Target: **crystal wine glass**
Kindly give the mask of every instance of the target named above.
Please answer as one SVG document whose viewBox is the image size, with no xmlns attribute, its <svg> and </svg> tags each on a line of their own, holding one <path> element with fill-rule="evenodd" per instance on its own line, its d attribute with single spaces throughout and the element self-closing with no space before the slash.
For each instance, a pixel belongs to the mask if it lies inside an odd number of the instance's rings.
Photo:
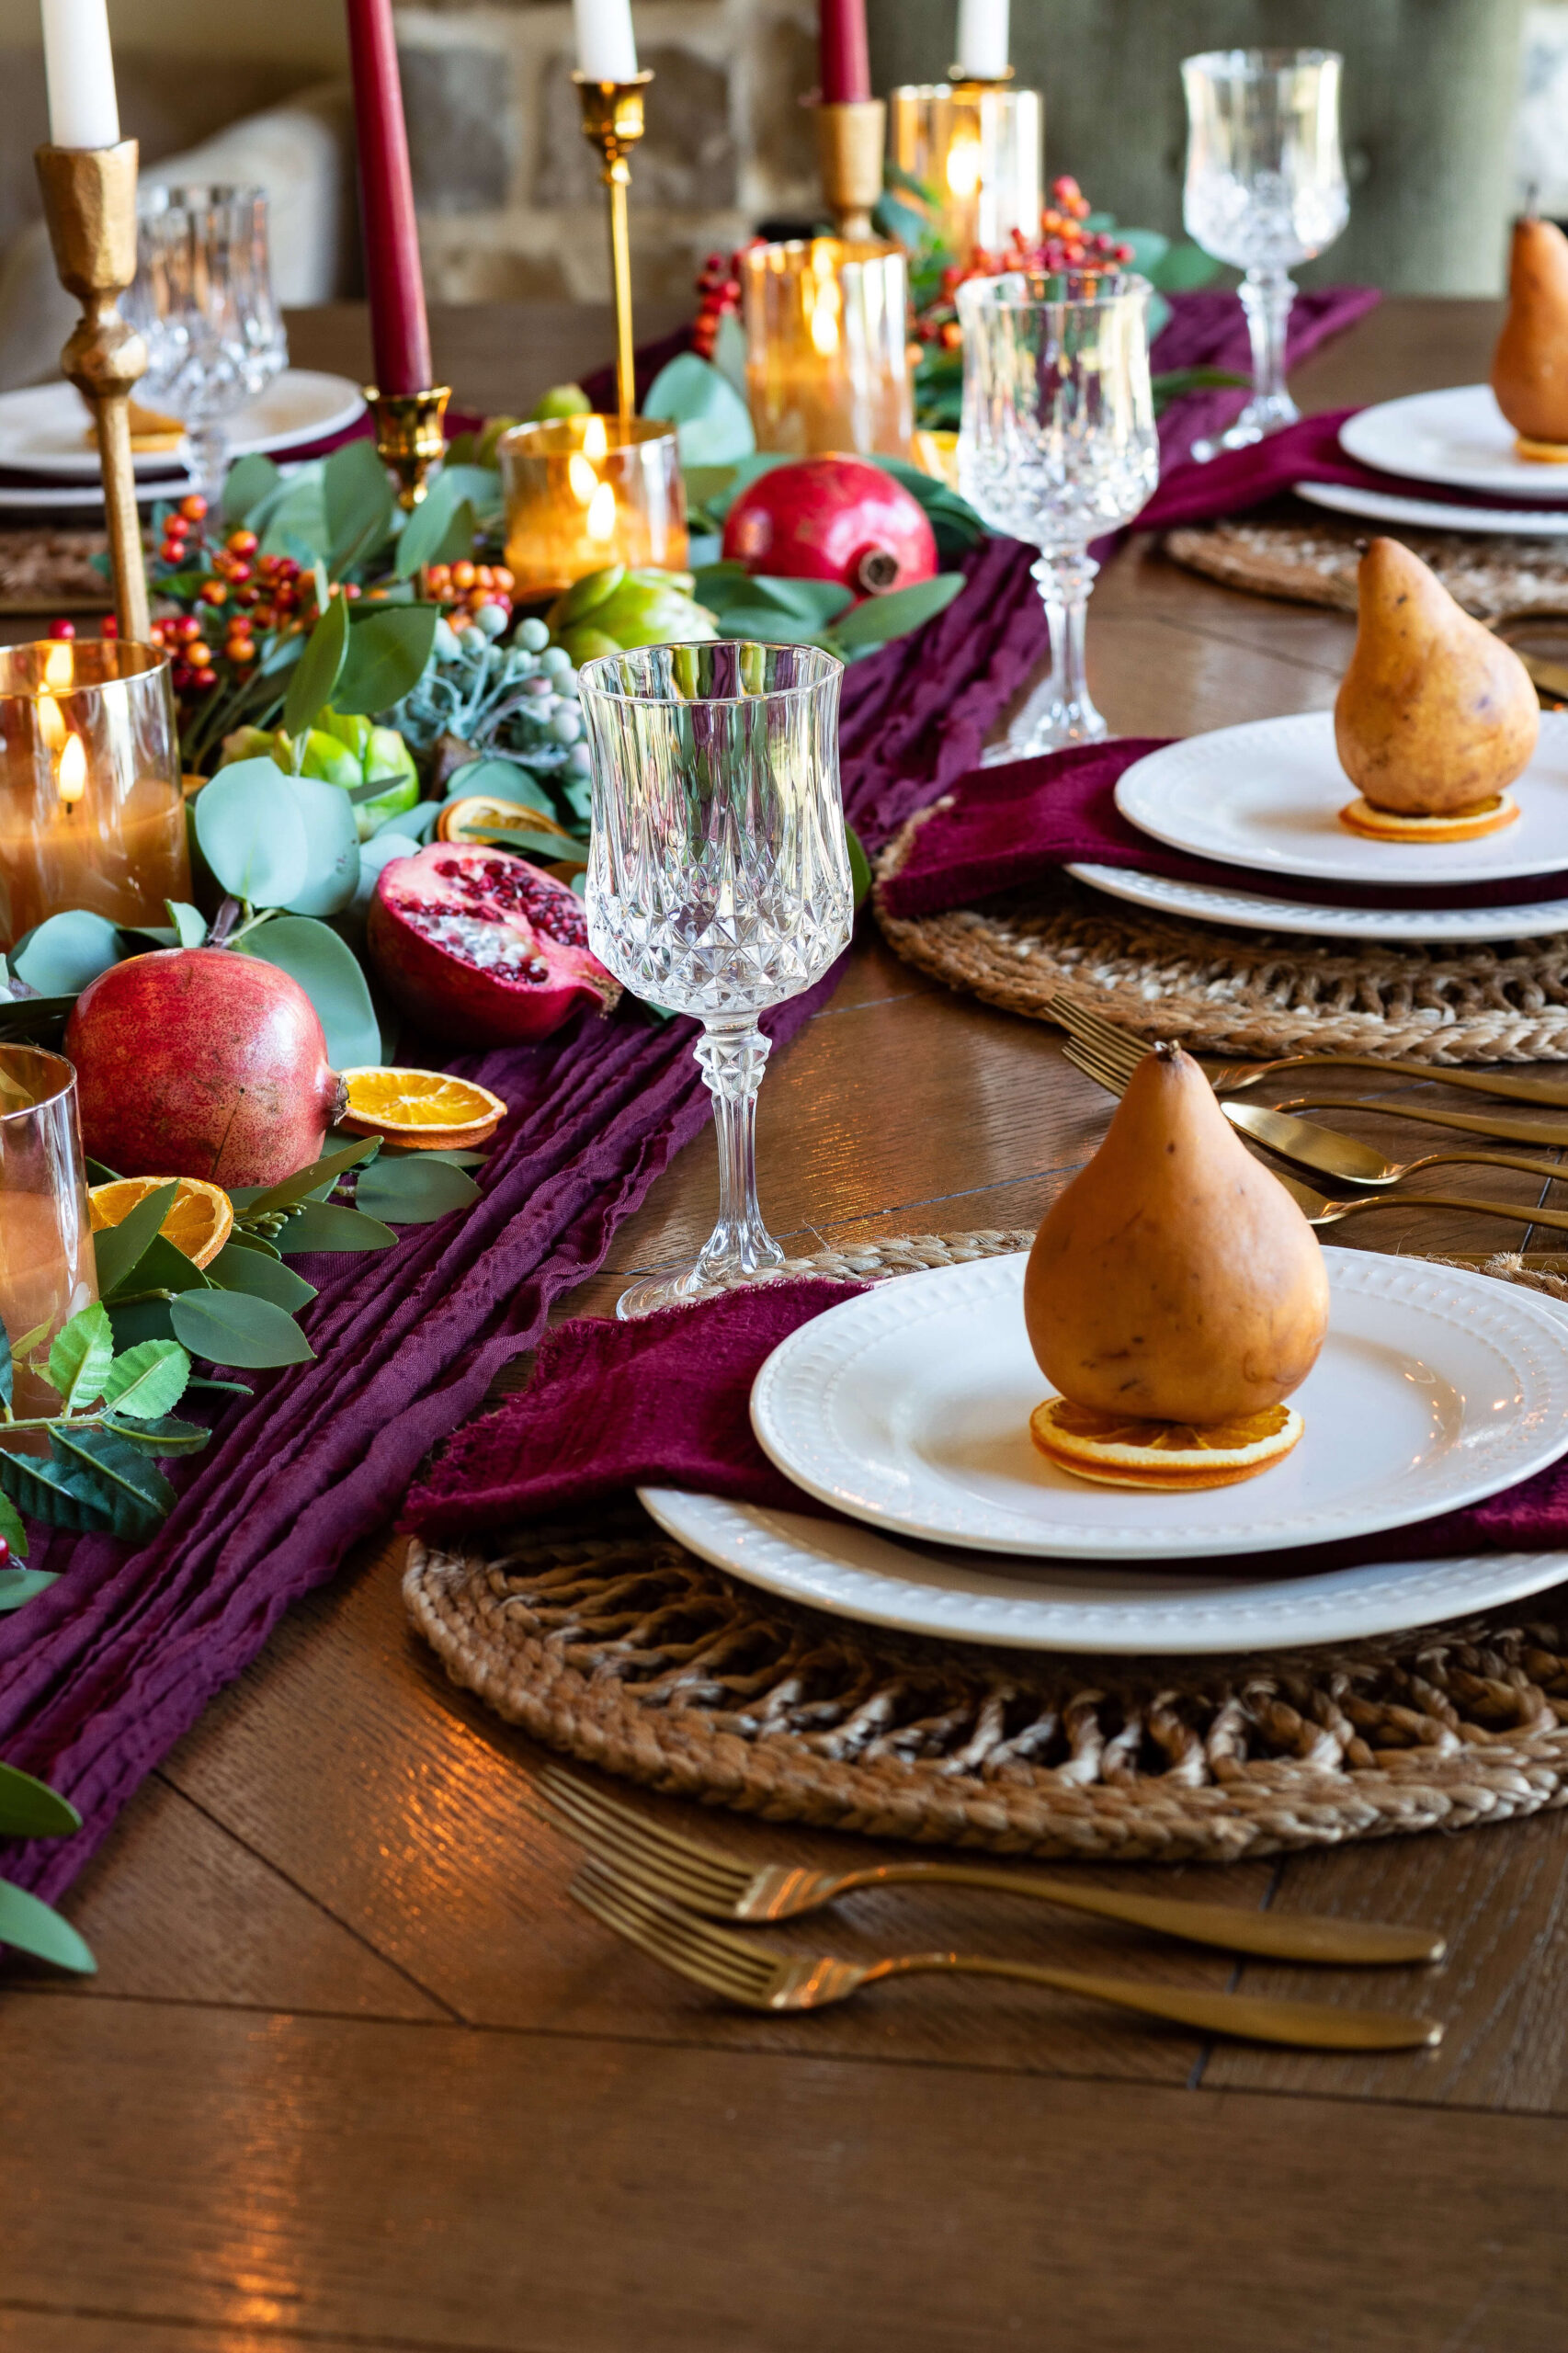
<svg viewBox="0 0 1568 2353">
<path fill-rule="evenodd" d="M 227 460 L 229 420 L 286 365 L 287 344 L 271 282 L 265 192 L 259 188 L 193 185 L 146 189 L 139 204 L 138 273 L 125 308 L 149 347 L 146 396 L 186 425 L 196 483 L 212 499 L 221 494 Z"/>
<path fill-rule="evenodd" d="M 770 1042 L 758 1028 L 758 1013 L 812 986 L 849 942 L 854 900 L 840 795 L 836 739 L 841 661 L 814 646 L 726 642 L 648 647 L 591 660 L 581 672 L 580 694 L 592 758 L 592 830 L 585 892 L 592 949 L 634 995 L 703 1022 L 696 1054 L 714 1100 L 720 1154 L 720 1211 L 712 1235 L 690 1268 L 635 1283 L 618 1302 L 622 1318 L 676 1303 L 708 1286 L 775 1267 L 783 1255 L 763 1225 L 756 1193 L 755 1106 Z"/>
<path fill-rule="evenodd" d="M 1245 271 L 1239 292 L 1248 324 L 1253 360 L 1254 396 L 1226 432 L 1194 444 L 1192 457 L 1204 461 L 1224 449 L 1250 446 L 1300 416 L 1285 385 L 1286 328 L 1296 289 L 1288 270 L 1327 248 L 1347 225 L 1349 207 L 1338 124 L 1341 56 L 1329 51 L 1232 51 L 1190 56 L 1181 67 L 1190 125 L 1183 202 L 1186 231 L 1206 252 Z"/>
<path fill-rule="evenodd" d="M 1139 277 L 1117 271 L 1016 271 L 961 284 L 957 299 L 964 347 L 963 412 L 959 444 L 960 487 L 988 526 L 1040 549 L 1034 569 L 1051 633 L 1051 674 L 1017 719 L 1007 738 L 984 755 L 988 766 L 1105 737 L 1108 725 L 1088 695 L 1084 651 L 1086 602 L 1099 565 L 1087 554 L 1090 542 L 1132 519 L 1159 481 L 1159 455 L 1151 393 L 1146 323 L 1149 285 Z"/>
</svg>

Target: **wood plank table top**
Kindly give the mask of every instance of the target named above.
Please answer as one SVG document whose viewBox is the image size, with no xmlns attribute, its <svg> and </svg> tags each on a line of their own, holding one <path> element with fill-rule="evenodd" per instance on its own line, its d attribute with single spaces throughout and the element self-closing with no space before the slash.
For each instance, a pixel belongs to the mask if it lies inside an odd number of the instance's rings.
<svg viewBox="0 0 1568 2353">
<path fill-rule="evenodd" d="M 1426 1983 L 1312 1976 L 1313 1989 L 1434 2009 L 1449 2026 L 1436 2053 L 1362 2059 L 1245 2051 L 1006 1984 L 910 1980 L 817 2017 L 769 2019 L 725 2011 L 617 1941 L 566 1901 L 572 1855 L 526 1808 L 529 1746 L 450 1687 L 403 1622 L 394 1547 L 380 1547 L 302 1607 L 142 1791 L 66 1905 L 101 1961 L 85 1985 L 8 1965 L 0 1999 L 5 2119 L 0 2353 L 990 2353 L 1012 2344 L 1103 2353 L 1562 2353 L 1568 2143 L 1568 1816 L 1220 1869 L 1091 1871 L 1102 1882 L 1440 1926 L 1452 1950 Z M 1056 1034 L 933 987 L 868 938 L 833 1002 L 772 1064 L 760 1102 L 763 1204 L 776 1233 L 801 1251 L 861 1236 L 1031 1223 L 1104 1132 L 1107 1100 L 1064 1063 Z M 1331 703 L 1352 637 L 1344 616 L 1253 598 L 1184 574 L 1136 540 L 1104 573 L 1090 608 L 1093 691 L 1118 732 L 1174 733 Z M 1244 1987 L 1303 1992 L 1307 1973 L 1230 1963 L 1043 1909 L 919 1893 L 864 1898 L 833 1915 L 829 1943 L 849 1954 L 957 1945 Z M 1296 375 L 1301 402 L 1319 408 L 1483 375 L 1497 313 L 1489 303 L 1392 301 Z M 606 316 L 520 307 L 436 313 L 437 360 L 464 403 L 516 409 L 608 350 Z M 573 1306 L 604 1313 L 627 1275 L 694 1251 L 711 1222 L 716 1170 L 702 1141 L 664 1176 Z M 1375 1247 L 1524 1247 L 1540 1188 L 1524 1176 L 1456 1169 L 1448 1184 L 1517 1199 L 1518 1223 L 1393 1211 L 1346 1233 Z M 864 1843 L 721 1817 L 724 1841 L 756 1857 L 867 1860 Z M 363 319 L 346 309 L 290 322 L 301 364 L 362 369 Z M 1385 1149 L 1402 1135 L 1393 1120 L 1341 1115 Z"/>
</svg>

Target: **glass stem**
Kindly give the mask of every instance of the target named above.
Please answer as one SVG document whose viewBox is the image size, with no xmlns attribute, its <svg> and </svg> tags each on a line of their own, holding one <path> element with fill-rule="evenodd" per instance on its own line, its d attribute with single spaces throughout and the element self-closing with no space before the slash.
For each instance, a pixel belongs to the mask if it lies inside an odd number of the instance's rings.
<svg viewBox="0 0 1568 2353">
<path fill-rule="evenodd" d="M 1006 743 L 992 748 L 985 756 L 986 764 L 1040 755 L 1069 745 L 1098 741 L 1108 733 L 1106 722 L 1094 704 L 1087 685 L 1085 656 L 1086 602 L 1100 566 L 1085 551 L 1082 550 L 1041 555 L 1030 570 L 1044 605 L 1050 635 L 1051 661 L 1049 676 L 1032 694 L 1014 722 Z"/>
<path fill-rule="evenodd" d="M 1288 320 L 1298 288 L 1282 268 L 1247 270 L 1238 291 L 1246 317 L 1251 346 L 1254 391 L 1249 411 L 1265 410 L 1292 419 L 1296 413 L 1286 389 L 1286 345 Z"/>
<path fill-rule="evenodd" d="M 190 472 L 195 477 L 196 487 L 215 508 L 221 502 L 227 471 L 228 431 L 222 423 L 210 422 L 187 427 Z"/>
<path fill-rule="evenodd" d="M 702 1283 L 778 1266 L 784 1255 L 763 1225 L 756 1191 L 756 1104 L 771 1041 L 753 1024 L 708 1025 L 695 1051 L 713 1100 L 720 1164 L 720 1205 L 717 1224 L 698 1262 L 697 1278 Z"/>
</svg>

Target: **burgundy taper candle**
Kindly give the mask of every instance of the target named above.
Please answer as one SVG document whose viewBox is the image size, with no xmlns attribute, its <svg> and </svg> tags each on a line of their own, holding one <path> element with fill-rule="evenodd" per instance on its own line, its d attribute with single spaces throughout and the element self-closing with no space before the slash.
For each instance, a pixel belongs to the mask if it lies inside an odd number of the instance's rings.
<svg viewBox="0 0 1568 2353">
<path fill-rule="evenodd" d="M 866 101 L 872 96 L 864 0 L 820 0 L 820 67 L 821 97 L 824 103 L 834 104 Z"/>
<path fill-rule="evenodd" d="M 377 390 L 404 395 L 431 388 L 433 377 L 416 221 L 391 0 L 346 0 L 356 123 L 363 244 Z"/>
</svg>

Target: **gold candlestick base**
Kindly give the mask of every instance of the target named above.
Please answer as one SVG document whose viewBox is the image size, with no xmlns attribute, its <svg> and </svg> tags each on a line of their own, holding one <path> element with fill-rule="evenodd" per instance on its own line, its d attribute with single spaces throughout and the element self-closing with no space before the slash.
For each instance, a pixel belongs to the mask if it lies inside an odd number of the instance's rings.
<svg viewBox="0 0 1568 2353">
<path fill-rule="evenodd" d="M 841 240 L 864 243 L 875 237 L 870 213 L 882 194 L 886 107 L 881 99 L 821 104 L 817 108 L 820 167 L 824 197 Z"/>
<path fill-rule="evenodd" d="M 623 423 L 633 417 L 636 405 L 627 192 L 630 185 L 629 151 L 644 133 L 644 92 L 653 76 L 648 70 L 628 82 L 597 82 L 576 72 L 573 77 L 580 95 L 583 135 L 602 155 L 601 177 L 607 190 L 612 282 L 617 343 L 616 368 L 619 412 Z"/>
<path fill-rule="evenodd" d="M 382 393 L 372 384 L 362 388 L 374 419 L 377 454 L 399 482 L 399 505 L 410 512 L 426 497 L 426 474 L 445 453 L 444 415 L 450 397 L 450 387 L 440 386 L 405 394 Z"/>
<path fill-rule="evenodd" d="M 63 373 L 80 390 L 95 418 L 102 474 L 119 634 L 125 642 L 147 642 L 150 616 L 129 423 L 130 391 L 145 372 L 149 358 L 143 341 L 118 312 L 117 298 L 134 279 L 137 256 L 136 199 L 139 144 L 131 139 L 104 149 L 66 149 L 45 144 L 34 155 L 54 256 L 61 282 L 82 304 L 83 315 L 61 355 Z"/>
<path fill-rule="evenodd" d="M 955 90 L 976 90 L 1003 88 L 1015 78 L 1016 70 L 1010 64 L 997 76 L 980 76 L 969 73 L 957 63 L 949 67 L 949 83 Z"/>
</svg>

